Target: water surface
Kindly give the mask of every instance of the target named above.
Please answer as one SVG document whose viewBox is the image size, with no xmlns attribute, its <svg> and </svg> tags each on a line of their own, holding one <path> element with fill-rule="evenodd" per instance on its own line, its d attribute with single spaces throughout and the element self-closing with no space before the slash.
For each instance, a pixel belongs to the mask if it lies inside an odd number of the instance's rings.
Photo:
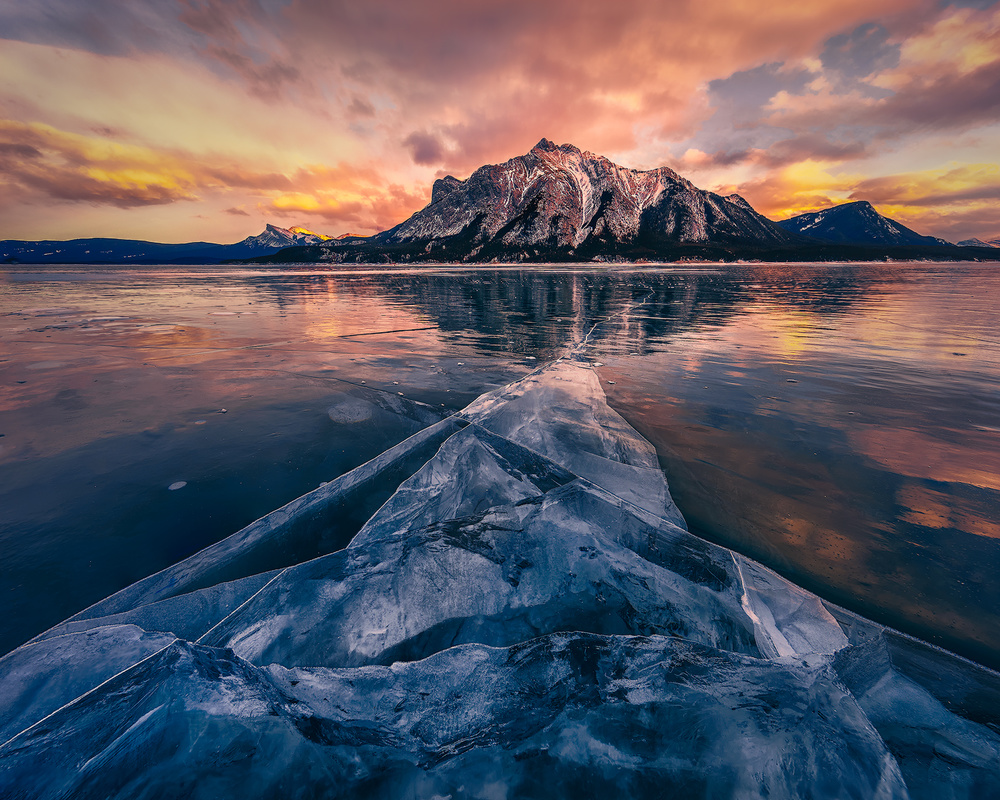
<svg viewBox="0 0 1000 800">
<path fill-rule="evenodd" d="M 753 265 L 631 269 L 579 268 L 374 270 L 167 268 L 141 270 L 20 267 L 3 271 L 0 316 L 0 538 L 5 556 L 0 585 L 6 612 L 0 626 L 0 652 L 109 593 L 210 543 L 320 483 L 331 479 L 490 388 L 514 379 L 584 337 L 611 401 L 657 448 L 681 510 L 698 533 L 745 553 L 838 603 L 992 665 L 1000 663 L 1000 334 L 994 298 L 1000 295 L 997 265 Z"/>
</svg>

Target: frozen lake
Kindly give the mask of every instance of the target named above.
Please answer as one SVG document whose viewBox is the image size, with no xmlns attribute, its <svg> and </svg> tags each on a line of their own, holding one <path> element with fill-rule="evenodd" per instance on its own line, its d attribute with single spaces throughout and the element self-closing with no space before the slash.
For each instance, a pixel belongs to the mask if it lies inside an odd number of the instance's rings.
<svg viewBox="0 0 1000 800">
<path fill-rule="evenodd" d="M 1000 272 L 991 265 L 751 265 L 651 269 L 559 268 L 392 271 L 256 270 L 208 268 L 103 269 L 7 267 L 0 274 L 0 540 L 4 554 L 0 653 L 99 599 L 208 545 L 306 491 L 345 472 L 434 421 L 561 353 L 566 342 L 586 336 L 610 403 L 655 445 L 680 509 L 695 532 L 751 556 L 834 602 L 993 666 L 1000 664 L 1000 412 Z"/>
</svg>

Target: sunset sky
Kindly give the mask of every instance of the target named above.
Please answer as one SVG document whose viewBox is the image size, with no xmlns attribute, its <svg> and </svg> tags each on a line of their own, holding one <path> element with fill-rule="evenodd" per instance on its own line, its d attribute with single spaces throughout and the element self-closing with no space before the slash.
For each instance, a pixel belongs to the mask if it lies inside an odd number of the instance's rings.
<svg viewBox="0 0 1000 800">
<path fill-rule="evenodd" d="M 375 232 L 401 221 L 428 202 L 433 179 L 449 173 L 464 179 L 478 166 L 521 155 L 543 137 L 589 150 L 636 169 L 668 165 L 703 188 L 740 194 L 774 220 L 853 199 L 869 199 L 882 212 L 919 231 L 951 240 L 1000 237 L 1000 2 L 907 0 L 624 0 L 597 3 L 577 0 L 431 0 L 424 2 L 305 0 L 0 0 L 0 239 L 61 239 L 90 236 L 231 242 L 261 231 L 266 221 L 330 234 Z"/>
</svg>

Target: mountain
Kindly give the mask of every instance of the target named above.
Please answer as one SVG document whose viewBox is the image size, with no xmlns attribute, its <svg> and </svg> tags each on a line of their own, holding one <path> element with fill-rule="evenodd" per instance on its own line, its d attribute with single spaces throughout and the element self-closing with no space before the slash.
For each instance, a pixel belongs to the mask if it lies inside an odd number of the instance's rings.
<svg viewBox="0 0 1000 800">
<path fill-rule="evenodd" d="M 665 166 L 646 171 L 629 169 L 568 144 L 558 146 L 544 138 L 530 152 L 499 165 L 483 166 L 462 182 L 451 175 L 434 183 L 432 203 L 399 225 L 374 238 L 384 245 L 419 244 L 432 249 L 455 237 L 467 240 L 470 257 L 488 251 L 526 257 L 544 250 L 598 251 L 630 244 L 724 244 L 773 245 L 794 241 L 737 196 L 724 197 L 701 190 Z"/>
<path fill-rule="evenodd" d="M 919 234 L 897 222 L 878 213 L 869 201 L 857 201 L 832 207 L 821 211 L 799 215 L 776 223 L 787 231 L 811 237 L 825 242 L 862 245 L 894 245 L 898 246 L 921 245 L 949 246 L 945 240 Z"/>
<path fill-rule="evenodd" d="M 736 195 L 725 197 L 699 189 L 667 167 L 635 171 L 569 144 L 557 145 L 544 138 L 527 153 L 503 163 L 481 167 L 464 181 L 449 175 L 434 182 L 430 204 L 399 225 L 360 242 L 330 242 L 313 251 L 287 254 L 327 261 L 369 260 L 381 256 L 388 260 L 525 261 L 654 256 L 669 251 L 724 255 L 730 249 L 754 250 L 793 245 L 804 241 L 758 214 L 744 199 Z"/>
<path fill-rule="evenodd" d="M 1000 248 L 1000 238 L 986 241 L 976 238 L 964 240 L 957 242 L 958 246 L 970 247 Z"/>
<path fill-rule="evenodd" d="M 269 255 L 292 246 L 321 244 L 333 238 L 298 227 L 287 229 L 268 224 L 262 233 L 229 245 L 204 242 L 168 244 L 126 239 L 94 238 L 59 241 L 50 240 L 34 241 L 8 240 L 0 241 L 0 263 L 47 264 L 208 264 L 237 259 L 245 259 Z"/>
</svg>

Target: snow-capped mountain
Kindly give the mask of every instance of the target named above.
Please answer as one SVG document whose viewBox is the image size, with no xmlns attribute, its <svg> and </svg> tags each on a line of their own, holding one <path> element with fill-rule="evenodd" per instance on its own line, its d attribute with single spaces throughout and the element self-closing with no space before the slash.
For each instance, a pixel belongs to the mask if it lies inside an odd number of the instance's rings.
<svg viewBox="0 0 1000 800">
<path fill-rule="evenodd" d="M 975 247 L 1000 248 L 1000 238 L 986 241 L 976 238 L 959 241 L 957 244 L 964 247 Z"/>
<path fill-rule="evenodd" d="M 919 234 L 898 222 L 878 213 L 869 201 L 856 201 L 832 207 L 821 211 L 799 215 L 776 224 L 788 231 L 832 243 L 866 245 L 950 245 L 945 240 Z"/>
<path fill-rule="evenodd" d="M 598 254 L 633 246 L 730 244 L 757 246 L 789 245 L 799 240 L 763 217 L 738 195 L 725 197 L 699 189 L 666 166 L 644 171 L 626 168 L 569 144 L 557 145 L 544 138 L 526 154 L 503 163 L 481 167 L 463 181 L 450 175 L 435 182 L 430 204 L 399 225 L 372 238 L 372 242 L 391 247 L 418 248 L 426 252 L 450 250 L 453 257 L 481 260 L 494 256 L 526 260 L 543 253 Z"/>
<path fill-rule="evenodd" d="M 289 246 L 318 244 L 325 241 L 330 241 L 333 237 L 315 233 L 302 227 L 282 228 L 268 223 L 263 232 L 255 236 L 248 237 L 235 245 L 253 249 L 281 249 Z"/>
</svg>

